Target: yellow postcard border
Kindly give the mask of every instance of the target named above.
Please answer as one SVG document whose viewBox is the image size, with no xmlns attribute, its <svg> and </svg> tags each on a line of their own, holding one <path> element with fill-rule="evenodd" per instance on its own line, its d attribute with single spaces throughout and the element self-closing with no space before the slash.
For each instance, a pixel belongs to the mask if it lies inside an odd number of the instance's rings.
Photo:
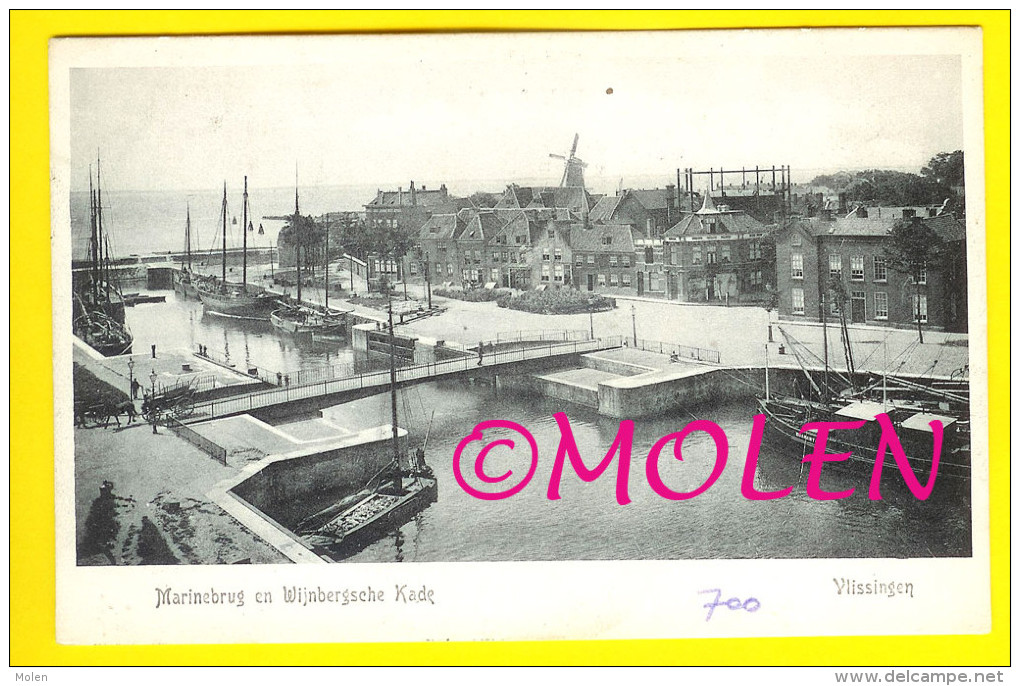
<svg viewBox="0 0 1020 686">
<path fill-rule="evenodd" d="M 75 665 L 565 664 L 812 665 L 1009 665 L 1010 601 L 1009 278 L 1009 234 L 1010 16 L 1006 11 L 420 11 L 125 11 L 11 11 L 10 16 L 10 401 L 10 665 Z M 612 30 L 822 27 L 827 26 L 980 26 L 983 32 L 986 186 L 990 441 L 990 484 L 992 632 L 980 636 L 845 637 L 466 643 L 147 646 L 66 646 L 55 643 L 54 471 L 49 182 L 48 39 L 60 36 L 540 30 Z"/>
</svg>

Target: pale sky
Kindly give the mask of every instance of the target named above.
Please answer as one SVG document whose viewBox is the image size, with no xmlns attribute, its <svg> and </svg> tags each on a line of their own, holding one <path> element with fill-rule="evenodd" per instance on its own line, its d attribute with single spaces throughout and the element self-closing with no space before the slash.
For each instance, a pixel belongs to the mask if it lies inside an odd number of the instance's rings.
<svg viewBox="0 0 1020 686">
<path fill-rule="evenodd" d="M 676 169 L 790 164 L 796 181 L 806 181 L 820 171 L 869 167 L 917 170 L 935 153 L 964 148 L 963 94 L 959 31 L 847 31 L 834 35 L 818 31 L 607 34 L 551 34 L 129 40 L 95 41 L 71 51 L 69 132 L 72 188 L 81 189 L 97 150 L 103 155 L 104 189 L 214 189 L 247 173 L 256 187 L 291 186 L 297 161 L 302 185 L 379 183 L 382 187 L 405 185 L 412 179 L 431 186 L 463 180 L 495 180 L 494 188 L 521 178 L 547 177 L 556 184 L 563 166 L 548 153 L 566 154 L 575 133 L 581 134 L 577 155 L 588 163 L 588 180 L 615 187 L 618 179 L 651 174 L 675 179 Z"/>
</svg>

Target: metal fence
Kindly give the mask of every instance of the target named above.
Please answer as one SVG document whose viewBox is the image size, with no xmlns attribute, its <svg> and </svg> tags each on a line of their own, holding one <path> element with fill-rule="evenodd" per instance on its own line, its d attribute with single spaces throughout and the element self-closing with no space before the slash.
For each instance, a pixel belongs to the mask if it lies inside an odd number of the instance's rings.
<svg viewBox="0 0 1020 686">
<path fill-rule="evenodd" d="M 522 330 L 518 331 L 497 333 L 496 343 L 544 341 L 584 341 L 592 339 L 588 330 Z"/>
<path fill-rule="evenodd" d="M 680 357 L 710 363 L 719 364 L 721 357 L 719 352 L 715 350 L 677 344 L 668 342 L 647 340 L 638 338 L 636 346 L 633 339 L 628 339 L 626 344 L 641 350 L 668 355 L 675 354 Z"/>
<path fill-rule="evenodd" d="M 253 411 L 270 406 L 362 389 L 375 389 L 382 390 L 390 384 L 390 375 L 388 370 L 364 373 L 345 378 L 327 379 L 313 383 L 291 386 L 253 393 L 238 397 L 212 400 L 196 403 L 192 418 L 196 420 Z M 549 341 L 547 345 L 493 352 L 483 350 L 480 356 L 473 355 L 455 359 L 406 366 L 396 370 L 397 383 L 441 377 L 448 374 L 559 355 L 582 353 L 622 346 L 624 341 L 619 335 L 591 340 L 569 341 Z"/>
<path fill-rule="evenodd" d="M 166 415 L 163 421 L 164 424 L 171 432 L 187 441 L 215 459 L 225 466 L 227 466 L 227 454 L 226 449 L 212 441 L 202 436 L 192 429 L 183 424 L 175 418 Z"/>
</svg>

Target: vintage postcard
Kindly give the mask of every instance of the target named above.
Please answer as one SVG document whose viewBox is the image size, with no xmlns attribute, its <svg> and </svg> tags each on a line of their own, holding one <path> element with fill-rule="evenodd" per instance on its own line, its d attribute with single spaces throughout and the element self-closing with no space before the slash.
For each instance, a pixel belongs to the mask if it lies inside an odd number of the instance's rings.
<svg viewBox="0 0 1020 686">
<path fill-rule="evenodd" d="M 57 541 L 57 639 L 66 644 L 429 641 L 946 634 L 990 631 L 988 397 L 981 32 L 977 28 L 53 39 L 50 44 L 51 146 Z"/>
</svg>

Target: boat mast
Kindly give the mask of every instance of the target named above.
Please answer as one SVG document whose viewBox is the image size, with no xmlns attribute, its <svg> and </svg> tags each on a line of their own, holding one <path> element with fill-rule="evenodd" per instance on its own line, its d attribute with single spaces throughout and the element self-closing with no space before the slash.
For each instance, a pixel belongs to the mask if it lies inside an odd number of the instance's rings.
<svg viewBox="0 0 1020 686">
<path fill-rule="evenodd" d="M 186 225 L 186 250 L 188 268 L 189 272 L 192 268 L 191 241 L 190 207 L 190 202 L 187 206 Z"/>
<path fill-rule="evenodd" d="M 328 214 L 325 221 L 325 263 L 324 267 L 325 297 L 325 306 L 327 315 L 329 311 L 329 267 L 330 263 L 329 252 L 329 227 Z"/>
<path fill-rule="evenodd" d="M 90 287 L 93 303 L 98 303 L 99 273 L 99 266 L 100 262 L 98 250 L 99 249 L 97 229 L 96 206 L 96 198 L 92 180 L 91 167 L 89 180 L 90 184 L 90 260 L 91 282 Z"/>
<path fill-rule="evenodd" d="M 394 461 L 399 468 L 399 454 L 396 380 L 395 351 L 395 341 L 393 323 L 392 300 L 389 293 L 389 284 L 384 282 L 387 293 L 388 307 L 389 340 L 390 354 L 390 382 L 391 404 L 392 442 Z"/>
<path fill-rule="evenodd" d="M 765 376 L 765 400 L 770 400 L 769 372 L 769 347 L 767 342 L 765 345 L 765 370 L 764 368 Z"/>
<path fill-rule="evenodd" d="M 226 184 L 224 181 L 224 189 L 222 203 L 222 281 L 225 289 L 226 283 L 226 247 L 227 225 L 227 205 Z"/>
<path fill-rule="evenodd" d="M 247 291 L 247 256 L 246 251 L 247 247 L 248 207 L 247 177 L 245 174 L 244 181 L 243 206 L 242 211 L 242 218 L 243 248 L 242 281 L 245 291 Z"/>
<path fill-rule="evenodd" d="M 302 298 L 301 257 L 301 248 L 298 234 L 300 231 L 299 225 L 300 221 L 298 188 L 298 176 L 297 165 L 295 165 L 295 209 L 294 220 L 292 224 L 292 229 L 295 252 L 295 257 L 297 272 L 297 295 L 298 305 L 300 306 Z"/>
<path fill-rule="evenodd" d="M 97 231 L 98 241 L 100 288 L 107 290 L 108 279 L 106 259 L 104 256 L 104 238 L 102 222 L 101 178 L 101 163 L 97 153 L 96 203 Z M 108 292 L 103 295 L 109 296 Z"/>
</svg>

